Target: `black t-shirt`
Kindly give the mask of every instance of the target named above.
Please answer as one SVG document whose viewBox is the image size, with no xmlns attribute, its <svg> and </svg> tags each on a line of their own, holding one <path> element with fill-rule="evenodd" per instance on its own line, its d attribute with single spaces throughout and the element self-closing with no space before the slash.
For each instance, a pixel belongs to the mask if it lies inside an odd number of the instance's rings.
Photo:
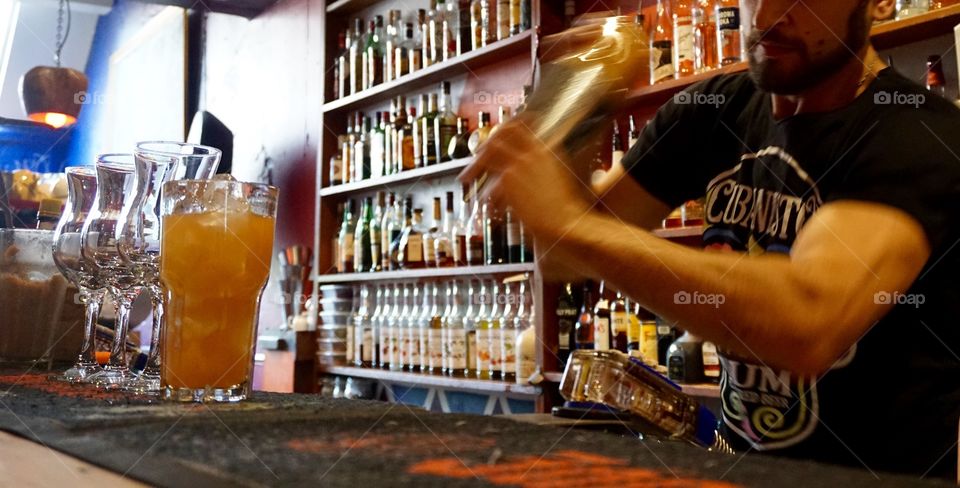
<svg viewBox="0 0 960 488">
<path fill-rule="evenodd" d="M 622 161 L 630 173 L 650 193 L 671 206 L 706 195 L 704 244 L 728 244 L 735 250 L 756 254 L 767 252 L 788 253 L 798 232 L 818 207 L 840 199 L 876 202 L 904 210 L 922 225 L 933 251 L 921 274 L 906 293 L 875 296 L 898 304 L 862 337 L 831 370 L 816 379 L 766 367 L 757 359 L 722 355 L 721 400 L 725 433 L 737 448 L 889 471 L 954 477 L 956 472 L 958 425 L 960 414 L 960 245 L 960 109 L 887 68 L 852 103 L 832 112 L 795 115 L 779 121 L 772 117 L 770 96 L 757 89 L 746 74 L 719 76 L 690 87 L 661 108 Z"/>
</svg>

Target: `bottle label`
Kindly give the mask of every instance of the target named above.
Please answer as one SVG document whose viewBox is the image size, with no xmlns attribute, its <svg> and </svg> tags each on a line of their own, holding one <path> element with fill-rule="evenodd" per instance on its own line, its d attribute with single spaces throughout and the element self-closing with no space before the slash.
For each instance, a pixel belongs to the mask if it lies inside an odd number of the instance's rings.
<svg viewBox="0 0 960 488">
<path fill-rule="evenodd" d="M 685 368 L 683 354 L 678 354 L 673 356 L 668 357 L 667 368 L 668 366 L 668 378 L 675 381 L 685 381 Z"/>
<path fill-rule="evenodd" d="M 419 360 L 419 364 L 422 370 L 429 367 L 429 328 L 420 327 L 418 328 Z"/>
<path fill-rule="evenodd" d="M 418 366 L 421 364 L 420 351 L 420 345 L 418 329 L 409 328 L 407 331 L 409 337 L 408 344 L 408 361 L 411 366 Z"/>
<path fill-rule="evenodd" d="M 473 330 L 468 330 L 466 336 L 466 369 L 472 369 L 477 366 L 477 331 Z"/>
<path fill-rule="evenodd" d="M 488 329 L 478 329 L 476 332 L 476 368 L 480 371 L 486 371 L 490 369 L 490 334 Z"/>
<path fill-rule="evenodd" d="M 436 260 L 435 241 L 431 236 L 427 236 L 422 239 L 423 247 L 423 260 L 431 266 L 435 264 Z"/>
<path fill-rule="evenodd" d="M 594 350 L 610 350 L 610 338 L 609 334 L 610 320 L 606 318 L 595 317 L 594 322 Z"/>
<path fill-rule="evenodd" d="M 490 371 L 500 371 L 502 360 L 501 335 L 501 329 L 489 329 L 489 339 L 490 345 L 489 349 L 490 353 Z"/>
<path fill-rule="evenodd" d="M 408 237 L 406 252 L 406 262 L 415 263 L 423 262 L 424 259 L 423 254 L 423 240 L 420 234 L 410 234 Z"/>
<path fill-rule="evenodd" d="M 443 344 L 442 329 L 430 329 L 428 339 L 429 357 L 428 366 L 433 369 L 438 369 L 443 367 Z"/>
<path fill-rule="evenodd" d="M 692 61 L 694 57 L 693 27 L 691 18 L 686 17 L 678 20 L 674 28 L 675 42 L 675 64 L 679 66 L 679 64 L 685 61 Z"/>
<path fill-rule="evenodd" d="M 740 27 L 740 11 L 739 7 L 718 7 L 717 12 L 718 24 L 717 28 L 722 31 L 726 30 L 739 31 Z"/>
<path fill-rule="evenodd" d="M 371 329 L 364 327 L 362 333 L 362 339 L 359 356 L 363 362 L 372 362 L 373 353 L 373 335 Z"/>
<path fill-rule="evenodd" d="M 450 356 L 451 352 L 450 337 L 449 331 L 445 326 L 441 331 L 442 357 L 441 361 L 442 369 L 447 370 L 450 366 Z"/>
<path fill-rule="evenodd" d="M 434 246 L 435 250 L 435 262 L 430 263 L 439 266 L 451 266 L 454 259 L 452 247 L 449 240 L 437 239 Z"/>
<path fill-rule="evenodd" d="M 398 338 L 399 336 L 398 345 L 398 351 L 399 361 L 401 365 L 405 366 L 410 364 L 410 336 L 408 333 L 408 329 L 404 328 L 397 328 Z"/>
<path fill-rule="evenodd" d="M 611 314 L 611 322 L 612 334 L 616 335 L 621 333 L 628 334 L 629 318 L 626 312 L 615 312 Z"/>
<path fill-rule="evenodd" d="M 381 329 L 381 334 L 379 346 L 380 348 L 380 360 L 381 364 L 388 364 L 390 361 L 390 328 L 385 327 Z"/>
<path fill-rule="evenodd" d="M 478 236 L 473 236 L 468 239 L 469 246 L 467 249 L 467 259 L 470 265 L 478 264 L 482 264 L 484 258 L 483 239 Z"/>
<path fill-rule="evenodd" d="M 704 341 L 702 344 L 702 358 L 704 369 L 704 375 L 708 378 L 719 378 L 720 374 L 720 364 L 717 352 L 716 347 L 712 342 Z"/>
<path fill-rule="evenodd" d="M 396 336 L 397 330 L 392 327 L 387 327 L 387 362 L 392 365 L 398 364 L 399 358 L 397 354 L 398 350 L 398 337 Z"/>
<path fill-rule="evenodd" d="M 455 370 L 461 370 L 466 368 L 467 352 L 466 336 L 464 329 L 449 329 L 449 343 L 450 347 L 449 360 L 449 368 Z"/>
<path fill-rule="evenodd" d="M 558 345 L 560 350 L 563 351 L 569 350 L 570 346 L 570 342 L 569 329 L 567 329 L 567 333 L 561 332 L 558 339 Z M 560 328 L 563 330 L 563 327 Z"/>
<path fill-rule="evenodd" d="M 654 321 L 642 321 L 640 327 L 640 353 L 644 361 L 648 364 L 653 365 L 658 364 L 659 360 L 658 353 L 657 327 Z M 669 333 L 669 326 L 667 328 L 667 333 Z"/>
<path fill-rule="evenodd" d="M 667 40 L 662 41 L 655 41 L 653 44 L 654 51 L 653 52 L 655 56 L 659 53 L 659 56 L 655 58 L 654 67 L 652 74 L 652 81 L 655 83 L 665 79 L 673 78 L 675 70 L 673 65 L 672 42 Z"/>
<path fill-rule="evenodd" d="M 521 236 L 520 225 L 519 221 L 514 218 L 513 217 L 507 226 L 507 245 L 510 247 L 517 246 L 521 245 Z"/>
<path fill-rule="evenodd" d="M 671 329 L 669 325 L 662 324 L 657 326 L 657 331 L 658 335 L 665 336 L 670 335 L 671 333 Z"/>
<path fill-rule="evenodd" d="M 356 341 L 355 335 L 356 333 L 356 327 L 353 325 L 348 325 L 347 329 L 346 342 L 346 361 L 348 365 L 354 362 L 354 358 L 357 357 L 355 353 Z"/>
<path fill-rule="evenodd" d="M 512 374 L 516 374 L 516 331 L 511 329 L 501 330 L 501 358 L 500 367 L 502 375 Z"/>
</svg>

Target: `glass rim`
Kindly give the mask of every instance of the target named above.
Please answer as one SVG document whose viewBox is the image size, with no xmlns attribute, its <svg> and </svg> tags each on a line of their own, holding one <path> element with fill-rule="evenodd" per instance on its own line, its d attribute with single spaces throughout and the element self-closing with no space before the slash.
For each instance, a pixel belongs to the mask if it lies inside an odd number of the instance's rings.
<svg viewBox="0 0 960 488">
<path fill-rule="evenodd" d="M 222 151 L 215 147 L 198 144 L 174 141 L 150 140 L 152 141 L 141 141 L 136 144 L 136 153 L 146 153 L 172 157 L 194 156 L 195 157 L 212 157 L 218 155 L 222 155 Z M 181 148 L 199 148 L 208 151 L 206 154 L 186 154 L 182 152 L 175 152 L 166 150 L 146 148 L 147 145 L 170 146 L 175 146 Z"/>
<path fill-rule="evenodd" d="M 91 165 L 77 165 L 73 166 L 67 166 L 63 169 L 65 174 L 78 174 L 86 176 L 96 176 L 96 170 L 95 166 Z"/>
<path fill-rule="evenodd" d="M 229 187 L 233 188 L 237 187 L 263 190 L 269 192 L 272 197 L 276 198 L 279 192 L 279 188 L 275 186 L 259 182 L 247 182 L 235 180 L 209 179 L 177 179 L 164 182 L 162 188 L 165 193 L 177 187 L 190 187 L 197 188 L 202 186 L 213 187 Z"/>
<path fill-rule="evenodd" d="M 128 171 L 134 171 L 136 167 L 135 158 L 134 154 L 130 153 L 105 153 L 97 156 L 96 167 L 104 167 L 110 169 Z M 127 161 L 120 161 L 119 158 L 130 159 Z"/>
</svg>

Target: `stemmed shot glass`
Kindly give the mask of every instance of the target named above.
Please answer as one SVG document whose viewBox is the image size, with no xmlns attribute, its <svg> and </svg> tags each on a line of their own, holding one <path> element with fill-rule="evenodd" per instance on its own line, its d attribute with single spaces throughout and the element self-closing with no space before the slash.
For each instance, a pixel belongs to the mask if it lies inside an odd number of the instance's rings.
<svg viewBox="0 0 960 488">
<path fill-rule="evenodd" d="M 122 259 L 134 276 L 138 286 L 149 294 L 152 306 L 152 330 L 150 351 L 145 368 L 136 379 L 123 385 L 123 389 L 139 393 L 160 393 L 160 337 L 163 320 L 163 296 L 159 279 L 160 233 L 159 198 L 162 184 L 172 178 L 178 162 L 175 158 L 159 157 L 138 150 L 134 155 L 135 163 L 134 190 L 121 215 L 121 224 L 117 231 L 117 244 Z"/>
<path fill-rule="evenodd" d="M 128 205 L 134 191 L 135 167 L 133 154 L 106 154 L 98 157 L 96 164 L 98 182 L 95 203 L 82 228 L 82 256 L 90 265 L 96 280 L 104 285 L 114 300 L 116 311 L 115 333 L 111 347 L 109 362 L 102 371 L 88 378 L 90 382 L 104 388 L 117 388 L 136 378 L 128 366 L 126 358 L 126 341 L 129 325 L 131 303 L 140 292 L 139 281 L 131 268 L 120 255 L 117 239 L 120 228 L 123 224 L 123 209 Z"/>
<path fill-rule="evenodd" d="M 101 371 L 96 359 L 96 349 L 95 344 L 96 326 L 102 300 L 106 292 L 104 285 L 82 257 L 81 250 L 81 234 L 82 228 L 94 204 L 97 187 L 97 171 L 91 166 L 66 167 L 68 198 L 54 235 L 53 254 L 54 262 L 65 277 L 77 287 L 79 300 L 86 308 L 84 323 L 82 348 L 76 363 L 63 373 L 52 377 L 53 380 L 75 383 L 86 381 L 90 376 Z"/>
</svg>

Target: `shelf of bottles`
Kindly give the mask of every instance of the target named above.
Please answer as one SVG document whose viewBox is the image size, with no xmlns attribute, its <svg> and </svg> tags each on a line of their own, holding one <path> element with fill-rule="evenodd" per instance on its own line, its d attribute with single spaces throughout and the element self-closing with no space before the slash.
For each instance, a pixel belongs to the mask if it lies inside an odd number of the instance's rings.
<svg viewBox="0 0 960 488">
<path fill-rule="evenodd" d="M 476 70 L 481 67 L 524 52 L 530 53 L 537 32 L 531 26 L 531 0 L 515 0 L 496 2 L 492 0 L 473 0 L 467 8 L 461 8 L 458 0 L 437 0 L 428 8 L 405 13 L 399 10 L 390 10 L 385 24 L 383 15 L 377 15 L 364 26 L 363 19 L 354 18 L 353 27 L 340 33 L 330 83 L 330 98 L 323 106 L 324 112 L 345 111 L 386 99 L 447 79 Z M 362 1 L 354 4 L 368 6 L 370 2 Z"/>
<path fill-rule="evenodd" d="M 422 385 L 455 385 L 459 388 L 486 391 L 509 391 L 539 395 L 539 389 L 528 385 L 528 380 L 535 372 L 537 341 L 533 324 L 535 317 L 530 274 L 521 274 L 503 279 L 455 278 L 438 281 L 402 280 L 374 285 L 364 284 L 358 287 L 346 332 L 346 367 L 367 368 L 369 372 L 339 370 L 343 373 Z"/>
</svg>

